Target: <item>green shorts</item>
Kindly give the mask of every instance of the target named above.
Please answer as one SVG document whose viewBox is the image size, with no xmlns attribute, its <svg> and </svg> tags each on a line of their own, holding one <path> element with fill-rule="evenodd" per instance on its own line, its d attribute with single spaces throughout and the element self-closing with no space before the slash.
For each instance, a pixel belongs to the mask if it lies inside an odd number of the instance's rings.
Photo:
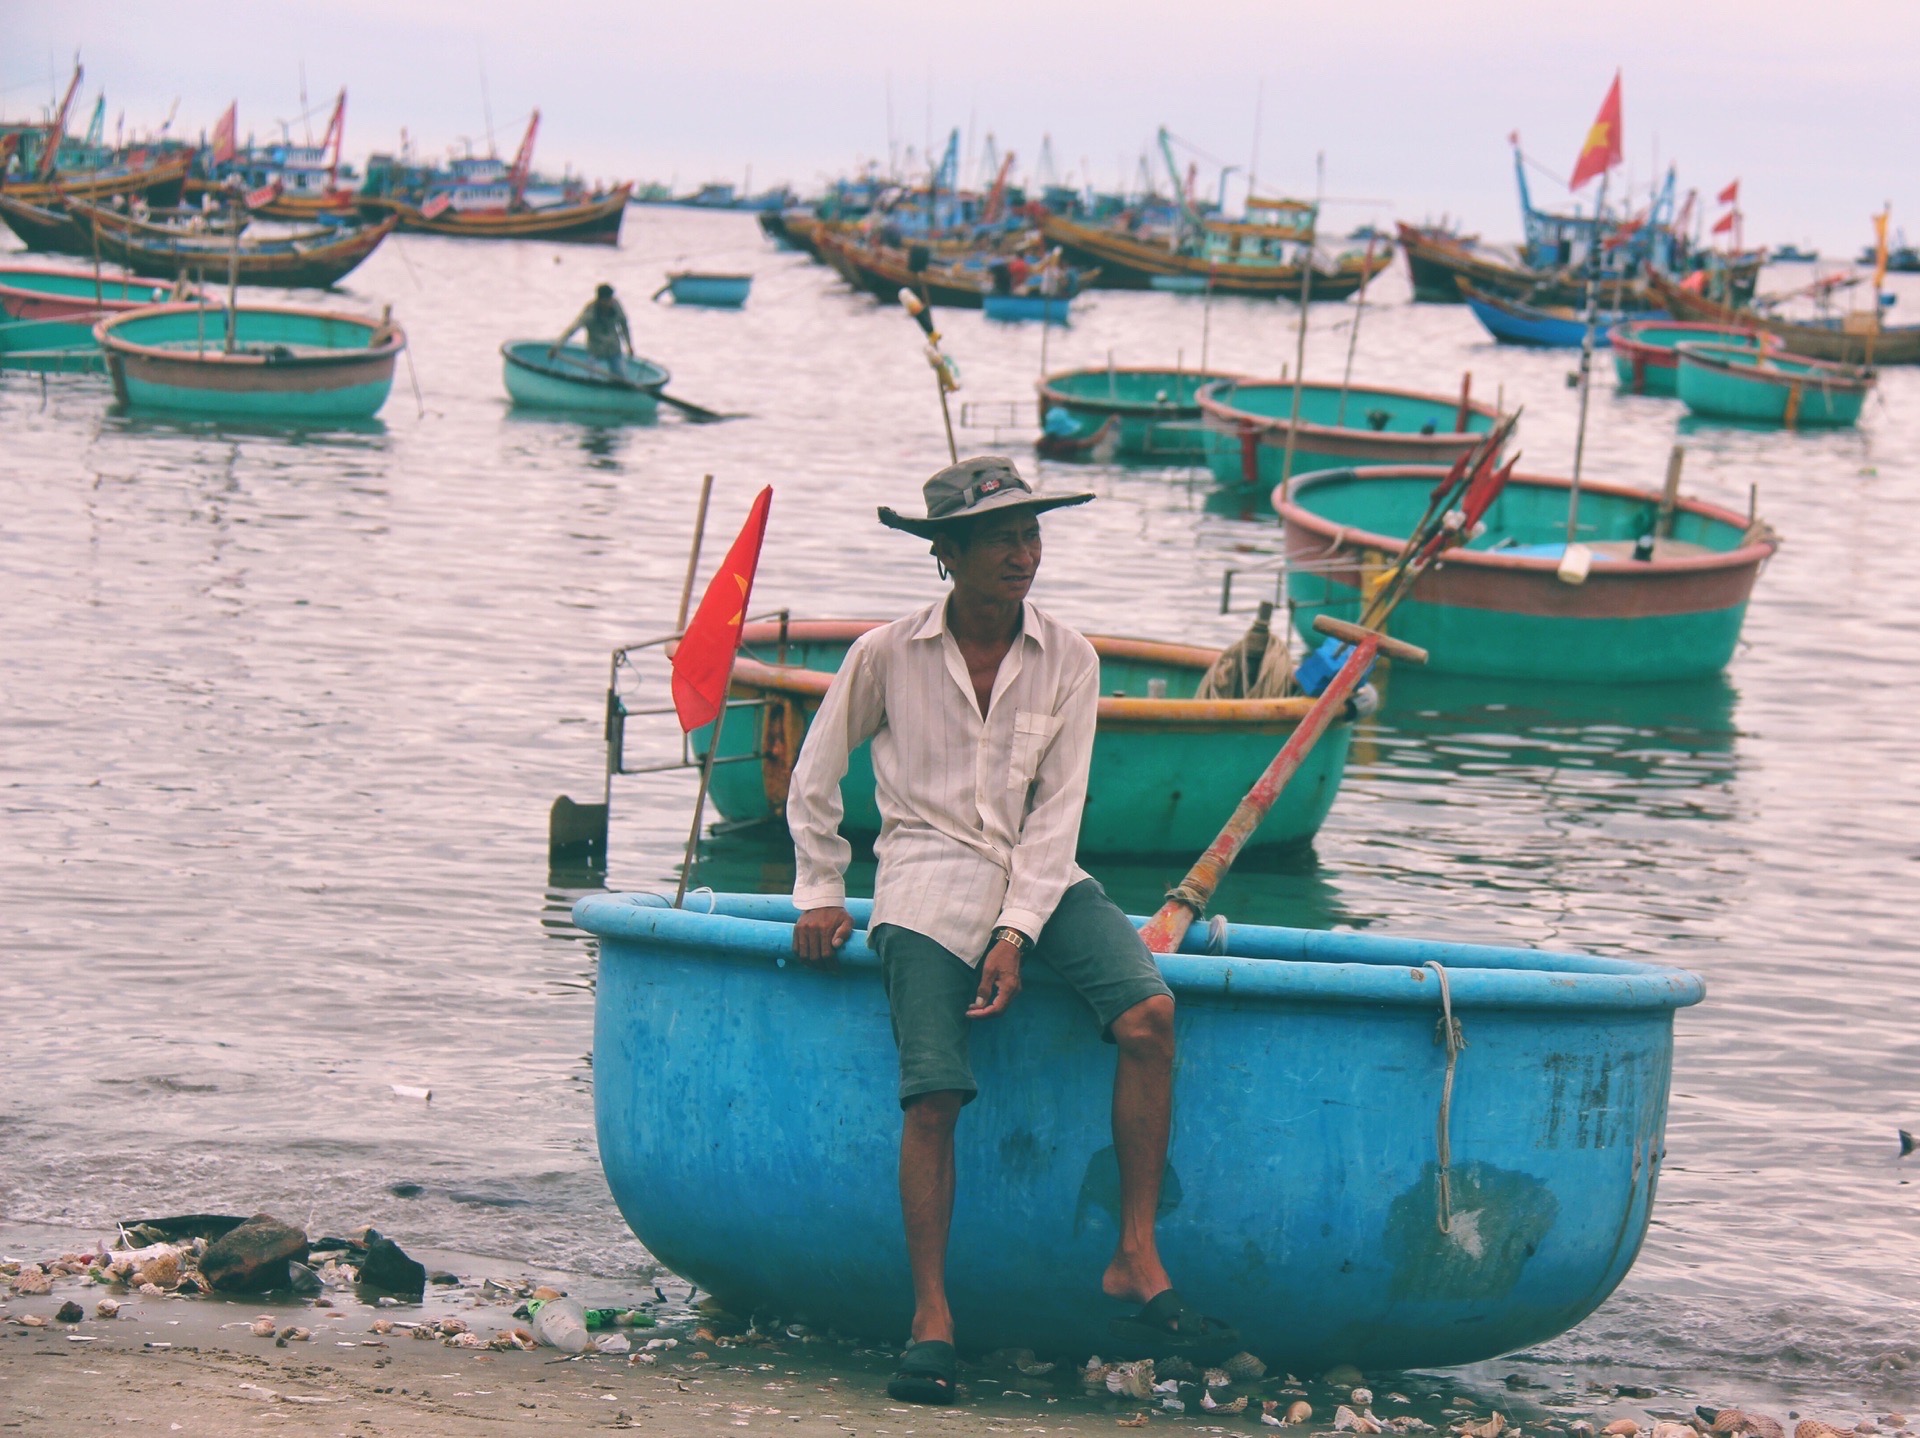
<svg viewBox="0 0 1920 1438">
<path fill-rule="evenodd" d="M 978 1093 L 967 1054 L 972 1021 L 965 1016 L 978 990 L 979 970 L 927 936 L 895 925 L 881 924 L 868 933 L 869 945 L 879 954 L 900 1064 L 899 1097 L 902 1106 L 923 1093 L 960 1090 L 969 1102 Z M 1032 957 L 1046 963 L 1087 1001 L 1102 1037 L 1111 1043 L 1110 1027 L 1117 1018 L 1147 998 L 1172 994 L 1137 929 L 1090 877 L 1068 888 L 1038 939 Z"/>
</svg>

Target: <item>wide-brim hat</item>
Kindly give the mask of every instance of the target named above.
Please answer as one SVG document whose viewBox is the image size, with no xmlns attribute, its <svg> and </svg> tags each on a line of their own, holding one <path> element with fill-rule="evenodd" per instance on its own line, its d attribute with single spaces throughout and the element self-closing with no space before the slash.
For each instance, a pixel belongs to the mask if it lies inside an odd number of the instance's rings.
<svg viewBox="0 0 1920 1438">
<path fill-rule="evenodd" d="M 888 507 L 880 506 L 877 514 L 882 524 L 927 539 L 935 538 L 947 524 L 1017 507 L 1037 513 L 1087 503 L 1096 497 L 1090 492 L 1039 494 L 1020 476 L 1010 459 L 999 456 L 978 456 L 953 464 L 930 477 L 922 487 L 927 511 L 925 518 L 905 516 Z"/>
</svg>

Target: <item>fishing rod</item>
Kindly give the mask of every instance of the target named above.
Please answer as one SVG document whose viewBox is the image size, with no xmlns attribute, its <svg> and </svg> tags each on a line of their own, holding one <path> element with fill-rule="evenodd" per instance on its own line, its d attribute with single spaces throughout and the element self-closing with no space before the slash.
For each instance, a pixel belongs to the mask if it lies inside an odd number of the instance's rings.
<svg viewBox="0 0 1920 1438">
<path fill-rule="evenodd" d="M 951 462 L 957 463 L 958 459 L 948 396 L 960 387 L 957 365 L 941 348 L 941 335 L 935 327 L 930 304 L 904 286 L 899 292 L 900 303 L 919 326 L 926 338 L 926 357 L 935 374 Z"/>
</svg>

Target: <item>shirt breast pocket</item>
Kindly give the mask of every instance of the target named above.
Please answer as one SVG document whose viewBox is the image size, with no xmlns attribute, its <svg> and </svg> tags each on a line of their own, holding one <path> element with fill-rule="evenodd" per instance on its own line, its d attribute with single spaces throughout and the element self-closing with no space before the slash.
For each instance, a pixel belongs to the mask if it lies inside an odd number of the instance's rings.
<svg viewBox="0 0 1920 1438">
<path fill-rule="evenodd" d="M 1015 710 L 1007 788 L 1011 790 L 1024 790 L 1031 786 L 1047 749 L 1060 727 L 1061 718 L 1041 711 Z"/>
</svg>

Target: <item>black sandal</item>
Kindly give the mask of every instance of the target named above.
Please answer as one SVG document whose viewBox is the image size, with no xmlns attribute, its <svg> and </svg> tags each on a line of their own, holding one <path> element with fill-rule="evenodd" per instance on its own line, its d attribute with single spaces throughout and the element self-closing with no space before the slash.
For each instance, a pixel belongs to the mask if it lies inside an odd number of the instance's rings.
<svg viewBox="0 0 1920 1438">
<path fill-rule="evenodd" d="M 951 1404 L 956 1397 L 958 1368 L 957 1351 L 952 1343 L 938 1340 L 910 1342 L 902 1354 L 898 1368 L 887 1386 L 887 1393 L 897 1401 L 931 1405 Z"/>
<path fill-rule="evenodd" d="M 1238 1352 L 1242 1346 L 1239 1333 L 1223 1321 L 1199 1315 L 1171 1287 L 1147 1302 L 1138 1314 L 1112 1319 L 1109 1328 L 1110 1336 L 1122 1349 L 1115 1356 L 1134 1359 L 1183 1357 L 1199 1365 L 1218 1363 Z"/>
</svg>

